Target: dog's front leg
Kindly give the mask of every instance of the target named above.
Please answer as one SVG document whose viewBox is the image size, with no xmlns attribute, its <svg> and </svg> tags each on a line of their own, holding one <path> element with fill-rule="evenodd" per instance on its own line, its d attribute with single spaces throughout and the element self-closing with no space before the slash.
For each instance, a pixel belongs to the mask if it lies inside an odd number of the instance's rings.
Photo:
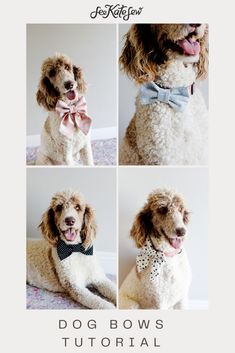
<svg viewBox="0 0 235 353">
<path fill-rule="evenodd" d="M 84 166 L 85 165 L 92 166 L 94 165 L 93 158 L 91 143 L 89 138 L 88 138 L 86 143 L 84 147 L 81 149 L 80 154 L 81 160 Z"/>
<path fill-rule="evenodd" d="M 176 303 L 173 308 L 173 309 L 180 310 L 184 310 L 188 309 L 188 298 L 184 297 L 186 298 L 184 298 Z"/>
<path fill-rule="evenodd" d="M 110 299 L 115 305 L 116 303 L 116 287 L 114 283 L 108 278 L 105 276 L 104 278 L 95 280 L 92 284 L 93 284 L 96 289 L 104 296 L 108 299 Z"/>
<path fill-rule="evenodd" d="M 115 306 L 111 303 L 94 294 L 89 290 L 85 287 L 79 286 L 78 285 L 73 283 L 73 284 L 67 281 L 64 281 L 63 285 L 64 285 L 66 291 L 71 297 L 73 299 L 79 303 L 91 309 L 115 309 Z"/>
</svg>

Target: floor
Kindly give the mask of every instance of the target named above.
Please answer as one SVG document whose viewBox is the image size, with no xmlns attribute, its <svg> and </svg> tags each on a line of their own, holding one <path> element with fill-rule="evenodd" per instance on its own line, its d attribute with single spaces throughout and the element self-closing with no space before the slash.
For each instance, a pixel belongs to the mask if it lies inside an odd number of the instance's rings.
<svg viewBox="0 0 235 353">
<path fill-rule="evenodd" d="M 27 309 L 87 309 L 87 308 L 78 303 L 74 301 L 68 296 L 65 294 L 59 293 L 55 293 L 29 285 L 27 285 L 26 292 L 26 305 Z M 116 280 L 115 276 L 107 275 L 114 283 Z M 93 288 L 92 292 L 99 295 Z"/>
</svg>

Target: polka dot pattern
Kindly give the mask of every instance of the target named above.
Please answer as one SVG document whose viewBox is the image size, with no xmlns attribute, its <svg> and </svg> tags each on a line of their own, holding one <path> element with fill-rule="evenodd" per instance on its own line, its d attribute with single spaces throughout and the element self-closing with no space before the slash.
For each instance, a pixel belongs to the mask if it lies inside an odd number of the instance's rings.
<svg viewBox="0 0 235 353">
<path fill-rule="evenodd" d="M 137 270 L 139 273 L 144 270 L 149 266 L 151 266 L 150 279 L 150 281 L 154 281 L 156 280 L 158 275 L 159 275 L 159 270 L 163 262 L 165 262 L 165 258 L 164 254 L 161 250 L 157 250 L 154 248 L 152 243 L 150 239 L 148 238 L 145 243 L 136 259 L 136 262 Z"/>
</svg>

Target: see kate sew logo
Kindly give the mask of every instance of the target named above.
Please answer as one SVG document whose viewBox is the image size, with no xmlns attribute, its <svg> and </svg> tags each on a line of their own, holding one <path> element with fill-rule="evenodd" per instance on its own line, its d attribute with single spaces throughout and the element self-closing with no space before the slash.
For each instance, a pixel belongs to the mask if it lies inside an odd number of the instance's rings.
<svg viewBox="0 0 235 353">
<path fill-rule="evenodd" d="M 129 20 L 131 16 L 136 16 L 141 14 L 144 7 L 140 7 L 136 9 L 134 7 L 130 6 L 122 5 L 118 4 L 114 5 L 106 4 L 103 9 L 99 6 L 97 6 L 95 10 L 90 13 L 90 17 L 93 19 L 97 18 L 99 16 L 105 19 L 109 17 L 124 19 L 122 20 L 127 21 Z"/>
</svg>

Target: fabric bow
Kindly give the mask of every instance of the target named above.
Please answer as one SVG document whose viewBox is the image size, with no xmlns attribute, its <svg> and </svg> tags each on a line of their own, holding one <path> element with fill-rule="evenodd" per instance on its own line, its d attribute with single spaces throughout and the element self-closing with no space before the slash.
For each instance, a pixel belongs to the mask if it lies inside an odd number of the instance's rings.
<svg viewBox="0 0 235 353">
<path fill-rule="evenodd" d="M 87 106 L 86 101 L 84 96 L 81 96 L 75 104 L 69 105 L 59 99 L 55 108 L 61 118 L 61 122 L 59 130 L 62 134 L 70 138 L 73 137 L 74 132 L 79 128 L 86 135 L 89 131 L 91 124 L 92 120 L 87 114 Z"/>
<path fill-rule="evenodd" d="M 86 250 L 80 243 L 76 244 L 67 244 L 62 240 L 60 240 L 57 245 L 57 252 L 60 259 L 61 260 L 63 260 L 70 256 L 73 252 L 79 252 L 85 255 L 93 255 L 93 246 L 92 246 Z"/>
<path fill-rule="evenodd" d="M 140 100 L 143 105 L 150 104 L 156 101 L 158 101 L 166 103 L 170 105 L 174 110 L 178 111 L 182 111 L 185 109 L 190 97 L 188 87 L 182 87 L 167 89 L 169 88 L 162 88 L 158 86 L 155 82 L 151 81 L 152 82 L 148 82 L 141 86 L 140 91 Z"/>
<path fill-rule="evenodd" d="M 159 274 L 159 270 L 161 265 L 165 260 L 164 254 L 161 250 L 157 250 L 154 248 L 152 243 L 150 239 L 148 238 L 145 243 L 136 259 L 136 264 L 137 270 L 139 273 L 146 269 L 149 266 L 151 266 L 150 279 L 150 281 L 154 282 Z"/>
</svg>

